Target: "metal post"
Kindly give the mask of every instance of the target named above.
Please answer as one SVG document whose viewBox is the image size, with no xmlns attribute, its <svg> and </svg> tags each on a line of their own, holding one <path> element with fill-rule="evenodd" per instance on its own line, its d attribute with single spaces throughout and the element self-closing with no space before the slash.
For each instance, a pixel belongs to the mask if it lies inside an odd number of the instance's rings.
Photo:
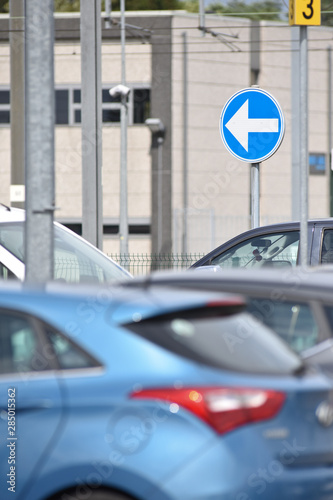
<svg viewBox="0 0 333 500">
<path fill-rule="evenodd" d="M 307 44 L 307 26 L 300 26 L 300 48 L 299 52 L 300 56 L 300 112 L 299 116 L 300 122 L 300 205 L 300 262 L 301 266 L 306 266 L 308 263 L 308 202 L 308 67 Z"/>
<path fill-rule="evenodd" d="M 328 55 L 328 99 L 327 103 L 328 107 L 328 139 L 327 146 L 328 150 L 327 153 L 327 157 L 328 173 L 327 173 L 329 181 L 328 183 L 329 209 L 330 216 L 333 216 L 333 188 L 332 159 L 332 48 L 328 47 L 327 51 Z"/>
<path fill-rule="evenodd" d="M 102 187 L 102 146 L 101 92 L 101 0 L 81 0 L 81 73 L 82 89 L 81 93 L 82 111 L 82 229 L 83 237 L 102 250 L 103 243 Z"/>
<path fill-rule="evenodd" d="M 158 157 L 158 208 L 157 206 L 158 212 L 157 245 L 158 250 L 158 254 L 160 254 L 162 249 L 162 226 L 163 224 L 162 205 L 163 181 L 162 180 L 163 159 L 162 152 L 163 144 L 164 140 L 163 137 L 157 137 Z"/>
<path fill-rule="evenodd" d="M 202 30 L 202 35 L 204 38 L 205 34 L 205 4 L 204 0 L 199 0 L 199 28 L 203 29 Z"/>
<path fill-rule="evenodd" d="M 183 225 L 182 246 L 182 250 L 185 255 L 188 251 L 187 247 L 188 235 L 188 202 L 188 97 L 188 79 L 187 64 L 188 60 L 187 55 L 187 36 L 186 32 L 183 32 L 183 80 Z"/>
<path fill-rule="evenodd" d="M 299 26 L 291 26 L 291 32 L 292 36 L 291 45 L 292 50 L 291 55 L 291 107 L 292 111 L 291 124 L 291 135 L 292 139 L 291 143 L 292 151 L 292 196 L 291 198 L 292 220 L 300 220 L 300 181 L 301 177 L 300 170 L 300 95 L 300 57 L 299 53 L 300 43 L 300 30 Z"/>
<path fill-rule="evenodd" d="M 260 223 L 260 176 L 259 169 L 260 163 L 254 163 L 250 165 L 251 171 L 251 228 L 259 227 Z"/>
<path fill-rule="evenodd" d="M 111 0 L 105 0 L 105 27 L 106 29 L 110 29 L 111 27 Z"/>
<path fill-rule="evenodd" d="M 127 189 L 127 95 L 122 93 L 121 98 L 121 151 L 120 174 L 120 217 L 119 226 L 120 248 L 120 254 L 128 254 L 128 206 L 127 196 L 128 198 Z M 126 83 L 125 70 L 125 39 L 126 35 L 125 18 L 125 0 L 121 0 L 121 78 L 121 82 L 124 87 Z"/>
<path fill-rule="evenodd" d="M 25 147 L 26 165 L 26 230 L 25 247 L 26 269 L 26 281 L 42 283 L 53 278 L 53 260 L 54 256 L 53 247 L 53 218 L 55 194 L 54 185 L 54 60 L 53 50 L 54 38 L 53 0 L 26 0 L 25 32 L 26 36 L 25 67 L 26 72 L 25 87 L 25 100 L 26 104 L 25 121 L 25 127 L 26 143 Z"/>
<path fill-rule="evenodd" d="M 25 203 L 25 158 L 24 105 L 24 0 L 10 0 L 10 82 L 11 80 L 10 99 L 11 149 L 11 175 L 10 198 L 11 206 L 19 208 L 24 208 Z"/>
</svg>

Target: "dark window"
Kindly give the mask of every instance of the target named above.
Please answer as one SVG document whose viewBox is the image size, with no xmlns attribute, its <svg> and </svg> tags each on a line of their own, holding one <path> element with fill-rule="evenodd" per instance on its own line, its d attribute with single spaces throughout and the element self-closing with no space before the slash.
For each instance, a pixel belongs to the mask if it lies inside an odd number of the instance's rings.
<svg viewBox="0 0 333 500">
<path fill-rule="evenodd" d="M 104 123 L 109 122 L 120 122 L 120 110 L 117 109 L 113 110 L 105 109 L 103 110 L 102 111 L 102 119 Z"/>
<path fill-rule="evenodd" d="M 224 317 L 196 318 L 194 312 L 192 320 L 189 316 L 183 317 L 181 312 L 169 319 L 154 319 L 126 325 L 131 330 L 150 341 L 168 350 L 192 360 L 227 370 L 251 373 L 279 374 L 283 375 L 293 373 L 300 369 L 302 365 L 300 360 L 271 330 L 247 313 L 242 313 Z"/>
<path fill-rule="evenodd" d="M 150 89 L 145 88 L 143 89 L 134 89 L 134 110 L 133 123 L 144 123 L 146 119 L 150 117 Z"/>
<path fill-rule="evenodd" d="M 73 99 L 74 103 L 81 103 L 81 90 L 79 89 L 74 89 L 73 95 Z"/>
<path fill-rule="evenodd" d="M 75 114 L 74 112 L 75 118 L 75 123 L 81 123 L 81 110 L 75 110 Z"/>
<path fill-rule="evenodd" d="M 114 97 L 110 95 L 109 90 L 107 89 L 103 89 L 102 92 L 102 102 L 105 103 L 120 103 L 121 101 L 121 96 L 119 95 Z M 128 98 L 127 99 L 128 101 Z"/>
<path fill-rule="evenodd" d="M 0 373 L 14 373 L 32 371 L 36 370 L 39 365 L 37 362 L 38 342 L 38 337 L 32 326 L 28 320 L 13 313 L 7 312 L 0 312 L 0 329 L 1 333 L 0 340 Z"/>
<path fill-rule="evenodd" d="M 0 104 L 9 104 L 10 102 L 10 91 L 8 90 L 0 90 Z"/>
<path fill-rule="evenodd" d="M 7 124 L 11 123 L 10 122 L 10 111 L 0 111 L 0 123 Z"/>
<path fill-rule="evenodd" d="M 56 90 L 55 94 L 56 102 L 56 123 L 57 125 L 68 124 L 69 122 L 69 106 L 68 97 L 69 91 L 67 90 Z"/>
<path fill-rule="evenodd" d="M 333 231 L 331 230 L 325 230 L 323 239 L 321 257 L 321 263 L 325 264 L 329 264 L 333 263 Z"/>
</svg>

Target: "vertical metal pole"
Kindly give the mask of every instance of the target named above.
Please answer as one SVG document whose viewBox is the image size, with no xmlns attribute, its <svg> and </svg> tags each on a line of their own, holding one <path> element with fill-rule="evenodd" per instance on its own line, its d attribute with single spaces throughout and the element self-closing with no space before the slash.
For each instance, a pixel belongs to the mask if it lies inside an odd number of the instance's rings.
<svg viewBox="0 0 333 500">
<path fill-rule="evenodd" d="M 55 196 L 54 185 L 54 58 L 53 51 L 54 37 L 53 0 L 26 0 L 25 32 L 26 36 L 25 67 L 26 71 L 25 86 L 25 100 L 26 104 L 25 123 L 26 143 L 25 147 L 26 165 L 26 230 L 25 235 L 26 281 L 43 283 L 53 278 L 53 216 Z"/>
<path fill-rule="evenodd" d="M 161 137 L 157 137 L 158 153 L 158 208 L 157 206 L 158 211 L 157 246 L 158 250 L 158 254 L 160 254 L 162 250 L 162 226 L 163 222 L 162 205 L 163 181 L 162 183 L 163 167 L 163 149 L 162 151 L 164 139 Z"/>
<path fill-rule="evenodd" d="M 300 112 L 299 116 L 300 122 L 300 171 L 301 175 L 300 180 L 300 262 L 301 266 L 306 266 L 308 263 L 308 202 L 308 66 L 307 43 L 307 26 L 300 26 L 300 48 L 299 52 L 300 56 Z"/>
<path fill-rule="evenodd" d="M 24 208 L 25 203 L 25 143 L 24 120 L 25 110 L 24 97 L 24 0 L 10 0 L 10 77 L 11 85 L 10 94 L 11 98 L 10 101 L 11 107 L 10 112 L 11 134 L 11 175 L 10 198 L 11 206 L 19 208 Z"/>
<path fill-rule="evenodd" d="M 105 0 L 105 27 L 106 29 L 110 29 L 111 27 L 111 23 L 110 19 L 111 15 L 111 0 Z"/>
<path fill-rule="evenodd" d="M 205 29 L 204 31 L 205 25 L 205 4 L 204 0 L 199 0 L 199 27 L 202 28 L 202 35 L 204 38 L 205 34 Z"/>
<path fill-rule="evenodd" d="M 183 32 L 182 37 L 183 35 L 183 224 L 182 247 L 182 251 L 185 255 L 188 250 L 187 246 L 188 236 L 188 82 L 187 61 L 188 63 L 187 54 L 187 33 Z"/>
<path fill-rule="evenodd" d="M 292 155 L 292 194 L 291 201 L 292 219 L 296 221 L 300 220 L 300 181 L 301 177 L 300 170 L 300 93 L 300 56 L 299 52 L 300 46 L 300 30 L 299 26 L 291 26 L 291 33 L 292 37 L 291 44 L 291 105 L 292 115 L 291 119 Z"/>
<path fill-rule="evenodd" d="M 127 113 L 127 96 L 123 95 L 122 94 L 121 99 L 122 104 L 121 109 L 121 151 L 120 174 L 120 221 L 119 226 L 120 248 L 120 254 L 128 254 L 128 207 L 127 196 L 128 198 L 127 189 Z M 125 0 L 121 0 L 120 7 L 121 5 L 121 81 L 122 85 L 126 86 L 125 59 L 125 40 L 126 36 L 125 17 Z"/>
<path fill-rule="evenodd" d="M 260 176 L 259 169 L 260 163 L 254 163 L 250 165 L 251 171 L 251 228 L 259 227 L 260 223 Z"/>
<path fill-rule="evenodd" d="M 329 180 L 328 184 L 329 212 L 331 217 L 333 213 L 333 186 L 332 182 L 333 178 L 332 171 L 332 89 L 332 50 L 329 46 L 327 50 L 328 56 L 328 102 L 327 100 L 328 108 L 328 140 L 327 145 L 328 149 L 327 154 L 327 160 L 328 170 L 327 174 Z"/>
<path fill-rule="evenodd" d="M 101 90 L 101 0 L 81 0 L 81 66 L 82 138 L 82 231 L 83 237 L 102 250 L 103 244 L 102 188 L 102 147 Z"/>
</svg>

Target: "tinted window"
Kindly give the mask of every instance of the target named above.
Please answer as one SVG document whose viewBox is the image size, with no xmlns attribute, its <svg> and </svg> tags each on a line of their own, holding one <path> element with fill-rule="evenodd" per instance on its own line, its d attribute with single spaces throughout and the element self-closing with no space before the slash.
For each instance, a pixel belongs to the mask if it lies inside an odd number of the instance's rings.
<svg viewBox="0 0 333 500">
<path fill-rule="evenodd" d="M 309 304 L 286 301 L 277 301 L 266 299 L 257 298 L 255 299 L 249 299 L 248 308 L 249 311 L 273 330 L 298 353 L 299 353 L 317 344 L 319 340 L 319 328 Z"/>
<path fill-rule="evenodd" d="M 150 89 L 146 88 L 144 89 L 134 89 L 134 110 L 133 123 L 144 123 L 146 119 L 150 117 Z"/>
<path fill-rule="evenodd" d="M 56 124 L 68 124 L 69 120 L 69 109 L 68 94 L 68 90 L 56 90 L 55 92 L 56 106 Z"/>
<path fill-rule="evenodd" d="M 128 325 L 128 328 L 149 340 L 171 351 L 193 360 L 227 370 L 251 373 L 282 374 L 292 374 L 302 366 L 298 357 L 269 329 L 248 313 L 240 313 L 228 317 L 200 318 L 192 319 L 179 316 L 164 320 L 150 320 Z"/>
<path fill-rule="evenodd" d="M 1 312 L 0 315 L 0 373 L 16 373 L 36 370 L 38 366 L 37 360 L 38 346 L 38 339 L 37 335 L 29 321 L 13 313 Z"/>
<path fill-rule="evenodd" d="M 48 329 L 47 334 L 48 339 L 51 344 L 58 363 L 58 366 L 62 369 L 71 369 L 88 368 L 92 367 L 99 366 L 97 362 L 91 357 L 77 346 L 70 341 L 59 333 L 52 330 Z"/>
<path fill-rule="evenodd" d="M 333 263 L 333 231 L 331 230 L 325 230 L 323 239 L 322 248 L 321 259 L 321 263 L 326 264 Z"/>
<path fill-rule="evenodd" d="M 254 237 L 236 245 L 212 259 L 211 264 L 219 266 L 223 268 L 240 267 L 285 267 L 296 266 L 297 262 L 299 239 L 299 231 L 275 233 Z"/>
</svg>

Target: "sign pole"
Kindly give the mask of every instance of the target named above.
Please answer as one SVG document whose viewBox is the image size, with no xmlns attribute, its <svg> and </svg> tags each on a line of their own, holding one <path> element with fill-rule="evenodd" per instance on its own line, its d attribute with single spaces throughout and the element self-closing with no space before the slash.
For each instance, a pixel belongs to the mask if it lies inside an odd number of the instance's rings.
<svg viewBox="0 0 333 500">
<path fill-rule="evenodd" d="M 308 69 L 307 46 L 307 26 L 300 26 L 300 46 L 299 50 L 300 58 L 300 175 L 300 259 L 301 266 L 307 266 L 308 262 L 308 226 L 307 222 L 308 218 L 308 97 Z"/>
<path fill-rule="evenodd" d="M 260 226 L 260 173 L 259 169 L 260 163 L 252 163 L 251 166 L 251 228 L 255 228 Z"/>
</svg>

